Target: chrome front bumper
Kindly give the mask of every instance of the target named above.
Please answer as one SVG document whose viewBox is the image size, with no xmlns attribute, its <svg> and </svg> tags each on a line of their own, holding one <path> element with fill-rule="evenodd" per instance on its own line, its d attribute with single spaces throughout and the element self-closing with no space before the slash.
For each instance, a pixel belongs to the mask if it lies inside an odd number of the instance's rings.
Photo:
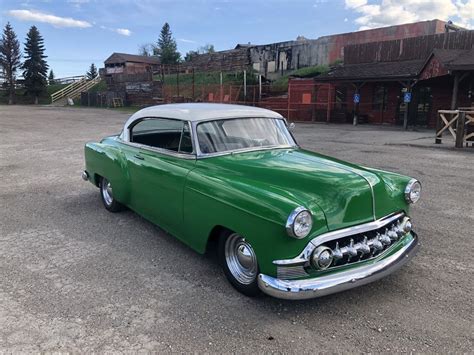
<svg viewBox="0 0 474 355">
<path fill-rule="evenodd" d="M 411 259 L 415 255 L 419 248 L 418 238 L 416 234 L 412 232 L 413 239 L 399 250 L 393 254 L 381 260 L 345 271 L 340 272 L 336 272 L 332 274 L 315 278 L 299 280 L 284 280 L 261 274 L 259 275 L 258 282 L 259 288 L 265 293 L 271 296 L 282 299 L 296 300 L 314 298 L 323 296 L 361 286 L 380 279 L 396 271 Z"/>
</svg>

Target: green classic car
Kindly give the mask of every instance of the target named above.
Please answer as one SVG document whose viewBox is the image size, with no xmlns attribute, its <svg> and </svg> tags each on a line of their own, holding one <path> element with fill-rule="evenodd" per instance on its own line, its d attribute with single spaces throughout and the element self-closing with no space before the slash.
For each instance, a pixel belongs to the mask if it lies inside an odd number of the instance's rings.
<svg viewBox="0 0 474 355">
<path fill-rule="evenodd" d="M 301 299 L 317 297 L 363 285 L 390 274 L 408 261 L 418 249 L 418 240 L 409 218 L 409 206 L 420 198 L 421 186 L 417 180 L 397 174 L 348 163 L 300 148 L 288 128 L 286 120 L 278 113 L 264 109 L 237 105 L 215 104 L 172 104 L 144 108 L 129 118 L 119 135 L 107 137 L 98 143 L 90 142 L 85 145 L 85 170 L 81 176 L 100 188 L 101 198 L 106 209 L 114 213 L 127 207 L 164 229 L 201 254 L 214 245 L 227 278 L 236 289 L 249 296 L 263 292 L 272 296 L 285 299 Z"/>
</svg>

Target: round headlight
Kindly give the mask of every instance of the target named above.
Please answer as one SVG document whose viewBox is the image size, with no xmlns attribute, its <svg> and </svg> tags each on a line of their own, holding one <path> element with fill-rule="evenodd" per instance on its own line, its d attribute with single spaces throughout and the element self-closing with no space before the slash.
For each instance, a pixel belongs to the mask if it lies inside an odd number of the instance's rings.
<svg viewBox="0 0 474 355">
<path fill-rule="evenodd" d="M 421 184 L 418 180 L 414 179 L 413 179 L 411 180 L 410 180 L 405 189 L 405 198 L 408 203 L 415 203 L 420 199 L 421 193 L 421 188 L 422 190 Z"/>
<path fill-rule="evenodd" d="M 311 231 L 312 227 L 312 216 L 310 211 L 303 207 L 298 207 L 292 212 L 288 218 L 286 225 L 286 229 L 289 236 L 299 239 L 306 237 Z"/>
</svg>

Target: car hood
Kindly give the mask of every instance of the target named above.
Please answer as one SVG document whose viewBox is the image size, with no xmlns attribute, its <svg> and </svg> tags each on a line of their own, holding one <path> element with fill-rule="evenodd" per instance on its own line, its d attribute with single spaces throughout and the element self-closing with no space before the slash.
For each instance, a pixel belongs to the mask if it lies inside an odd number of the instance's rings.
<svg viewBox="0 0 474 355">
<path fill-rule="evenodd" d="M 388 176 L 384 177 L 381 171 L 374 171 L 301 149 L 276 149 L 263 151 L 232 154 L 200 160 L 197 166 L 208 170 L 205 174 L 211 178 L 217 178 L 220 183 L 239 191 L 238 203 L 245 200 L 243 208 L 247 208 L 252 202 L 258 204 L 272 204 L 267 209 L 279 212 L 280 218 L 285 220 L 293 208 L 300 205 L 310 208 L 315 215 L 322 211 L 329 231 L 370 221 L 401 209 L 403 205 L 399 188 Z M 247 195 L 246 199 L 241 197 Z"/>
</svg>

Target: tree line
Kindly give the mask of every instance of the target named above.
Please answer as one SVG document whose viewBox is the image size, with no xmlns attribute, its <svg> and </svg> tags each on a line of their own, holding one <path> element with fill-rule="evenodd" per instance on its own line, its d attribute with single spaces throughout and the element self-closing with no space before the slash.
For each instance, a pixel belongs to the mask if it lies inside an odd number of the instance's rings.
<svg viewBox="0 0 474 355">
<path fill-rule="evenodd" d="M 46 59 L 44 41 L 36 26 L 32 26 L 28 31 L 24 45 L 24 59 L 23 63 L 21 62 L 22 56 L 18 39 L 10 23 L 6 23 L 0 42 L 0 66 L 2 70 L 4 78 L 3 86 L 7 89 L 9 97 L 9 104 L 12 104 L 15 92 L 15 88 L 18 72 L 22 70 L 22 75 L 24 79 L 24 85 L 27 94 L 33 96 L 35 104 L 37 104 L 39 95 L 46 90 L 48 65 Z"/>
<path fill-rule="evenodd" d="M 195 50 L 188 51 L 183 59 L 177 49 L 177 44 L 175 39 L 172 35 L 171 29 L 169 24 L 165 23 L 160 31 L 160 35 L 156 43 L 147 43 L 139 46 L 139 54 L 146 56 L 155 56 L 159 57 L 162 64 L 178 64 L 184 60 L 185 62 L 190 61 L 199 54 L 210 53 L 214 53 L 215 51 L 213 44 L 207 44 L 198 48 Z"/>
</svg>

